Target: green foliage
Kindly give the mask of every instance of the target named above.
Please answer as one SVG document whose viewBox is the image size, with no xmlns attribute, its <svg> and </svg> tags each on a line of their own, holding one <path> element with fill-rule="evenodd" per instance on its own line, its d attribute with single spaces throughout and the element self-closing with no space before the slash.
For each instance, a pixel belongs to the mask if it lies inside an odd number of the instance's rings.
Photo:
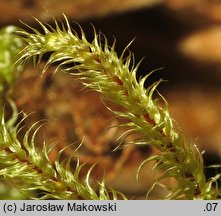
<svg viewBox="0 0 221 216">
<path fill-rule="evenodd" d="M 146 89 L 144 86 L 145 82 L 151 74 L 151 72 L 137 82 L 136 75 L 139 64 L 135 65 L 133 53 L 129 52 L 127 47 L 119 57 L 115 51 L 115 42 L 110 47 L 106 38 L 101 34 L 97 34 L 94 29 L 94 38 L 91 43 L 87 40 L 82 28 L 80 35 L 71 28 L 68 21 L 65 16 L 65 24 L 61 23 L 61 28 L 55 20 L 55 28 L 36 20 L 42 28 L 43 33 L 31 27 L 32 33 L 25 30 L 19 30 L 18 33 L 25 45 L 24 49 L 20 53 L 19 58 L 15 64 L 22 66 L 32 59 L 34 64 L 38 64 L 45 53 L 50 53 L 50 57 L 46 63 L 43 71 L 44 73 L 51 64 L 58 64 L 56 71 L 61 68 L 66 72 L 77 78 L 86 86 L 102 94 L 106 100 L 109 100 L 122 107 L 122 111 L 109 109 L 115 113 L 118 118 L 124 119 L 124 123 L 116 127 L 126 126 L 129 130 L 121 137 L 126 137 L 134 133 L 139 134 L 139 138 L 130 143 L 136 145 L 151 145 L 158 149 L 159 154 L 153 155 L 148 158 L 141 164 L 140 170 L 145 163 L 152 161 L 157 162 L 153 169 L 158 169 L 163 170 L 163 174 L 156 181 L 152 188 L 156 185 L 162 185 L 161 180 L 170 177 L 177 179 L 177 185 L 172 188 L 168 188 L 169 192 L 166 199 L 217 199 L 220 195 L 220 189 L 212 187 L 220 176 L 218 175 L 212 178 L 207 181 L 204 175 L 204 166 L 202 156 L 195 144 L 184 136 L 182 131 L 176 126 L 176 122 L 171 118 L 166 100 L 155 90 L 162 80 L 154 83 Z M 38 130 L 37 124 L 27 131 L 21 144 L 17 138 L 18 126 L 11 123 L 13 120 L 5 121 L 2 115 L 1 132 L 1 165 L 0 175 L 6 179 L 11 181 L 15 181 L 18 188 L 23 191 L 40 191 L 44 194 L 41 198 L 74 199 L 102 199 L 117 198 L 117 193 L 113 192 L 111 198 L 105 188 L 104 182 L 100 184 L 100 192 L 96 193 L 89 184 L 90 170 L 83 184 L 79 179 L 79 175 L 82 165 L 77 164 L 76 169 L 72 175 L 69 159 L 59 163 L 59 154 L 54 166 L 49 162 L 47 145 L 43 144 L 41 151 L 35 147 L 35 135 Z M 30 136 L 32 129 L 34 133 Z"/>
<path fill-rule="evenodd" d="M 50 150 L 44 142 L 41 149 L 40 149 L 35 146 L 35 136 L 41 126 L 40 122 L 35 124 L 25 132 L 22 142 L 19 141 L 18 136 L 21 131 L 20 125 L 25 122 L 25 117 L 17 123 L 16 123 L 18 115 L 15 110 L 13 117 L 6 121 L 4 115 L 1 116 L 0 131 L 0 179 L 5 180 L 10 183 L 13 188 L 17 188 L 19 192 L 27 197 L 34 199 L 77 199 L 98 200 L 117 199 L 120 195 L 122 199 L 126 197 L 113 190 L 108 191 L 105 187 L 105 182 L 98 183 L 97 191 L 92 188 L 90 184 L 90 174 L 93 167 L 88 171 L 86 178 L 82 181 L 79 176 L 82 168 L 84 166 L 77 161 L 73 174 L 70 164 L 72 158 L 65 159 L 61 162 L 60 158 L 62 150 L 58 154 L 54 164 L 50 162 L 48 155 Z"/>
<path fill-rule="evenodd" d="M 6 84 L 11 85 L 16 77 L 16 73 L 21 69 L 21 65 L 14 65 L 15 58 L 18 53 L 23 47 L 24 46 L 23 42 L 21 38 L 15 35 L 15 33 L 18 29 L 17 27 L 13 26 L 8 26 L 0 30 L 0 92 L 4 89 L 4 85 Z"/>
</svg>

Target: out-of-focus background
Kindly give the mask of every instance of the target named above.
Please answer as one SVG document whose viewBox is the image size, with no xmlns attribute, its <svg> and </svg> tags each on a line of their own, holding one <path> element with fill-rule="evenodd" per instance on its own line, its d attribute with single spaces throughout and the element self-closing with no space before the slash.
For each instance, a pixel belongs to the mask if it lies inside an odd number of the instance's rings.
<svg viewBox="0 0 221 216">
<path fill-rule="evenodd" d="M 159 90 L 169 102 L 171 113 L 185 133 L 196 142 L 200 150 L 206 150 L 204 155 L 206 165 L 221 162 L 221 0 L 132 0 L 62 0 L 0 0 L 0 27 L 11 25 L 24 26 L 18 21 L 21 20 L 33 26 L 37 25 L 32 16 L 49 23 L 53 23 L 53 18 L 62 19 L 62 12 L 66 15 L 70 21 L 78 22 L 83 28 L 89 40 L 93 38 L 91 22 L 97 30 L 105 34 L 111 43 L 113 39 L 117 39 L 116 49 L 119 54 L 130 41 L 135 38 L 130 50 L 134 52 L 137 62 L 143 57 L 145 57 L 140 67 L 139 75 L 143 75 L 156 68 L 164 68 L 153 74 L 151 82 L 163 78 L 168 81 L 160 86 Z M 120 133 L 114 129 L 107 131 L 106 128 L 115 124 L 112 114 L 107 111 L 99 100 L 99 96 L 93 93 L 81 91 L 82 86 L 66 75 L 56 75 L 52 77 L 50 73 L 42 78 L 38 75 L 41 68 L 34 69 L 30 66 L 16 82 L 15 87 L 15 100 L 20 109 L 28 113 L 35 111 L 37 112 L 30 118 L 30 122 L 45 118 L 49 120 L 44 132 L 46 139 L 51 140 L 59 140 L 57 147 L 61 148 L 77 140 L 84 138 L 85 145 L 79 155 L 83 160 L 90 163 L 99 162 L 98 168 L 94 175 L 101 176 L 105 168 L 108 184 L 132 197 L 139 198 L 144 196 L 153 179 L 147 167 L 145 172 L 141 172 L 140 185 L 136 183 L 135 176 L 137 168 L 142 161 L 153 149 L 143 148 L 138 150 L 131 147 L 114 153 L 110 151 L 116 146 L 116 139 Z M 155 191 L 152 199 L 162 197 L 161 192 Z M 208 177 L 216 172 L 210 173 L 206 170 Z"/>
</svg>

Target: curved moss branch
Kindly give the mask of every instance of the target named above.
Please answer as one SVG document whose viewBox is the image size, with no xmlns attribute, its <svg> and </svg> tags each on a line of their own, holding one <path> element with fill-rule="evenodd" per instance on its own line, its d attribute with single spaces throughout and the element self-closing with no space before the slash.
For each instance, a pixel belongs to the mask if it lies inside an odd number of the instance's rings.
<svg viewBox="0 0 221 216">
<path fill-rule="evenodd" d="M 17 137 L 21 128 L 20 126 L 26 118 L 16 124 L 18 113 L 5 122 L 4 114 L 0 118 L 0 179 L 7 181 L 7 183 L 18 189 L 18 191 L 33 199 L 73 199 L 96 200 L 105 200 L 121 198 L 126 199 L 123 195 L 113 190 L 107 190 L 104 181 L 98 184 L 98 189 L 94 190 L 90 184 L 90 174 L 93 167 L 88 171 L 85 181 L 80 180 L 79 175 L 83 166 L 78 161 L 73 173 L 73 167 L 70 166 L 71 158 L 60 161 L 60 157 L 62 150 L 59 153 L 54 164 L 51 163 L 48 156 L 50 150 L 44 142 L 42 149 L 37 148 L 35 145 L 35 136 L 41 126 L 39 123 L 34 124 L 33 127 L 26 131 L 25 135 L 23 137 L 23 142 L 20 142 Z"/>
<path fill-rule="evenodd" d="M 58 63 L 58 68 L 62 67 L 67 72 L 81 80 L 84 85 L 104 95 L 105 98 L 121 106 L 124 111 L 114 111 L 117 117 L 126 119 L 128 121 L 123 125 L 130 128 L 125 136 L 134 133 L 140 134 L 139 140 L 134 140 L 134 144 L 155 146 L 160 152 L 159 155 L 155 155 L 148 158 L 144 163 L 152 160 L 156 161 L 156 167 L 164 170 L 164 174 L 157 181 L 157 183 L 164 178 L 173 177 L 177 180 L 177 186 L 173 188 L 167 198 L 174 199 L 178 198 L 191 199 L 216 199 L 218 192 L 212 188 L 213 179 L 206 181 L 204 174 L 204 167 L 202 157 L 195 144 L 186 138 L 181 131 L 175 128 L 175 122 L 170 116 L 168 109 L 168 105 L 164 98 L 159 94 L 157 99 L 152 98 L 161 80 L 147 88 L 143 87 L 151 72 L 137 82 L 136 75 L 139 64 L 135 65 L 133 54 L 129 52 L 128 56 L 125 55 L 127 47 L 119 57 L 115 51 L 115 43 L 110 47 L 104 35 L 98 34 L 94 31 L 94 38 L 92 42 L 88 42 L 82 28 L 80 36 L 71 28 L 65 16 L 66 21 L 66 25 L 59 26 L 55 20 L 55 28 L 44 24 L 37 20 L 45 33 L 41 33 L 35 29 L 30 27 L 31 33 L 24 30 L 18 32 L 22 36 L 26 46 L 22 52 L 18 62 L 24 64 L 32 58 L 35 64 L 40 62 L 44 53 L 50 53 L 50 56 L 45 66 L 44 71 L 53 63 Z M 164 103 L 163 107 L 159 105 L 159 98 Z"/>
</svg>

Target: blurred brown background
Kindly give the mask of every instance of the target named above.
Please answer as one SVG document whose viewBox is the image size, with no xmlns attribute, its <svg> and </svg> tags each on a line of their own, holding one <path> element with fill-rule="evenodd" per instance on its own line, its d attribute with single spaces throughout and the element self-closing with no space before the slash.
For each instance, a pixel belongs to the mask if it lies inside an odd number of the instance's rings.
<svg viewBox="0 0 221 216">
<path fill-rule="evenodd" d="M 62 19 L 62 13 L 66 14 L 70 20 L 78 22 L 83 28 L 88 36 L 89 40 L 92 39 L 92 29 L 91 22 L 97 30 L 103 32 L 112 43 L 114 36 L 117 40 L 117 50 L 119 54 L 133 38 L 136 38 L 130 49 L 134 52 L 137 62 L 145 56 L 140 69 L 140 75 L 145 74 L 149 71 L 157 68 L 164 67 L 152 76 L 151 82 L 162 77 L 168 81 L 160 86 L 160 90 L 169 102 L 172 115 L 187 135 L 194 139 L 201 150 L 206 149 L 205 159 L 206 165 L 221 162 L 221 0 L 124 0 L 120 1 L 114 0 L 65 0 L 61 1 L 53 0 L 0 0 L 0 26 L 11 25 L 17 25 L 22 26 L 18 19 L 32 25 L 37 25 L 32 18 L 32 15 L 46 22 L 53 23 L 53 17 Z M 109 119 L 113 118 L 110 113 L 104 111 L 103 104 L 97 102 L 99 98 L 91 93 L 79 93 L 80 86 L 65 76 L 45 77 L 40 80 L 35 69 L 31 68 L 16 82 L 15 98 L 19 107 L 27 112 L 37 111 L 36 119 L 47 118 L 52 126 L 46 128 L 49 137 L 61 140 L 61 146 L 86 136 L 86 147 L 83 152 L 84 160 L 88 161 L 91 155 L 104 164 L 104 168 L 109 170 L 110 184 L 131 195 L 145 193 L 146 187 L 152 180 L 148 180 L 148 175 L 144 173 L 144 179 L 138 187 L 134 177 L 139 163 L 151 150 L 146 149 L 138 150 L 131 149 L 112 154 L 107 153 L 117 144 L 113 144 L 118 136 L 117 131 L 104 132 L 104 128 L 113 124 Z M 88 110 L 88 100 L 92 105 L 92 109 Z M 126 186 L 124 182 L 129 182 Z M 209 172 L 208 176 L 213 175 Z"/>
</svg>

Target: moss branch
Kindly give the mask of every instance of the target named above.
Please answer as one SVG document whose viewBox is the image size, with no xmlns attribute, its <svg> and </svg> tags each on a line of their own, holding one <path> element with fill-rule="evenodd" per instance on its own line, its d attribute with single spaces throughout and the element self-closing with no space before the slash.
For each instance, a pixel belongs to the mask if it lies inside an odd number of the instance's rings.
<svg viewBox="0 0 221 216">
<path fill-rule="evenodd" d="M 98 183 L 98 189 L 94 190 L 90 184 L 90 175 L 92 168 L 88 171 L 86 178 L 82 181 L 79 176 L 83 166 L 78 160 L 75 169 L 70 164 L 71 158 L 61 161 L 60 158 L 62 150 L 59 153 L 53 165 L 50 161 L 48 155 L 50 150 L 44 142 L 42 149 L 37 148 L 35 145 L 35 136 L 41 126 L 39 123 L 34 124 L 31 128 L 26 131 L 22 142 L 19 141 L 18 136 L 21 128 L 20 125 L 24 122 L 25 118 L 16 124 L 18 114 L 14 114 L 9 120 L 5 121 L 4 115 L 1 116 L 0 129 L 0 175 L 1 179 L 6 181 L 14 187 L 18 189 L 18 191 L 32 199 L 72 199 L 95 200 L 105 200 L 110 199 L 125 198 L 123 195 L 113 190 L 107 190 L 105 186 L 104 182 Z"/>
<path fill-rule="evenodd" d="M 157 181 L 157 183 L 163 179 L 169 177 L 174 177 L 178 182 L 176 187 L 172 189 L 167 198 L 172 199 L 216 199 L 218 192 L 212 188 L 212 184 L 213 180 L 206 181 L 204 174 L 204 166 L 202 156 L 195 144 L 185 137 L 181 131 L 175 127 L 176 123 L 170 116 L 167 102 L 160 94 L 156 92 L 156 88 L 160 84 L 161 80 L 153 84 L 147 88 L 144 87 L 145 82 L 151 74 L 150 73 L 137 81 L 136 75 L 138 68 L 134 61 L 134 55 L 128 51 L 127 46 L 119 58 L 115 50 L 115 42 L 110 47 L 106 38 L 101 34 L 97 34 L 94 29 L 94 38 L 92 42 L 88 42 L 82 28 L 80 35 L 71 29 L 68 21 L 65 16 L 65 22 L 60 28 L 58 24 L 55 20 L 55 29 L 38 21 L 44 32 L 42 33 L 31 27 L 32 33 L 24 30 L 18 32 L 24 40 L 26 46 L 22 52 L 18 62 L 24 64 L 32 58 L 35 64 L 40 62 L 44 53 L 50 53 L 50 56 L 45 65 L 44 72 L 51 64 L 58 63 L 57 69 L 61 67 L 67 72 L 76 77 L 86 86 L 100 93 L 107 99 L 121 106 L 125 110 L 121 112 L 113 110 L 118 118 L 127 119 L 124 125 L 130 128 L 127 135 L 133 133 L 141 134 L 139 140 L 134 140 L 133 144 L 146 145 L 151 145 L 158 149 L 160 154 L 149 157 L 143 164 L 152 160 L 156 161 L 156 167 L 160 169 L 164 170 L 164 174 Z M 159 98 L 164 105 L 159 106 Z M 154 100 L 154 94 L 159 96 Z M 129 52 L 129 56 L 125 54 Z"/>
</svg>

